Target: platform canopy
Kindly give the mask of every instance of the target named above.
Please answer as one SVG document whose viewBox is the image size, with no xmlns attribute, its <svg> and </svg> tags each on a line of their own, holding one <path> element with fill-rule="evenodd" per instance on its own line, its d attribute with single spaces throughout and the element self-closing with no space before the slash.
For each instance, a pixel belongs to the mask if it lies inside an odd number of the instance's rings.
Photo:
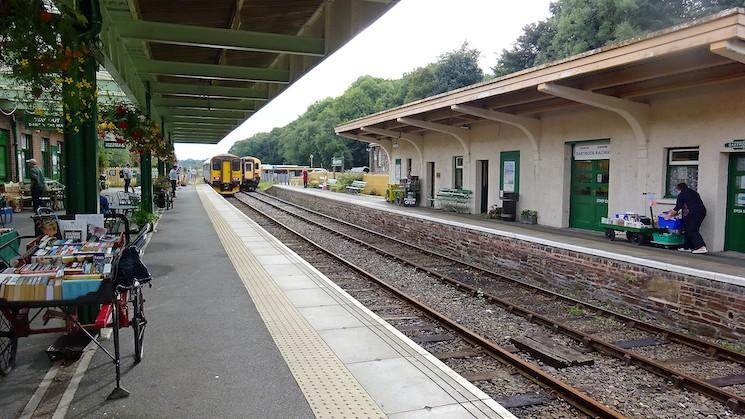
<svg viewBox="0 0 745 419">
<path fill-rule="evenodd" d="M 718 14 L 622 43 L 595 50 L 492 80 L 410 103 L 393 109 L 344 123 L 336 128 L 337 134 L 362 141 L 382 144 L 388 152 L 391 142 L 404 140 L 421 149 L 423 135 L 430 132 L 445 133 L 461 143 L 468 155 L 469 130 L 473 124 L 503 123 L 520 128 L 536 151 L 540 142 L 542 114 L 578 107 L 600 108 L 619 114 L 629 123 L 641 147 L 645 146 L 648 135 L 646 125 L 649 104 L 656 95 L 667 94 L 698 86 L 705 86 L 745 79 L 745 8 L 726 10 Z"/>
<path fill-rule="evenodd" d="M 103 44 L 101 62 L 131 100 L 145 107 L 147 97 L 151 98 L 152 118 L 163 122 L 166 132 L 174 142 L 191 143 L 216 143 L 291 84 L 387 11 L 397 0 L 184 0 L 174 1 L 152 0 L 101 0 L 103 24 L 101 35 Z"/>
</svg>

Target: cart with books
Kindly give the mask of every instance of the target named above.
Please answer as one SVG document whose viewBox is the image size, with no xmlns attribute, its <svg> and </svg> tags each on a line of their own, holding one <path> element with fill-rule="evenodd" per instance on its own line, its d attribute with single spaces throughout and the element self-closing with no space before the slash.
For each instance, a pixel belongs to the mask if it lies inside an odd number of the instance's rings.
<svg viewBox="0 0 745 419">
<path fill-rule="evenodd" d="M 146 323 L 143 306 L 142 285 L 149 284 L 150 276 L 145 274 L 133 277 L 131 267 L 133 263 L 141 265 L 138 248 L 144 243 L 148 229 L 143 229 L 134 242 L 130 243 L 128 229 L 120 233 L 107 231 L 101 216 L 77 216 L 72 220 L 59 220 L 54 215 L 36 220 L 43 223 L 47 234 L 35 238 L 28 244 L 26 253 L 11 263 L 5 261 L 6 268 L 0 272 L 0 375 L 6 375 L 14 368 L 19 338 L 43 333 L 62 333 L 69 336 L 82 334 L 87 337 L 112 359 L 116 374 L 116 387 L 108 398 L 126 397 L 129 393 L 120 386 L 120 351 L 119 330 L 124 327 L 132 327 L 135 340 L 135 362 L 139 362 L 144 354 L 142 345 Z M 98 342 L 95 336 L 102 328 L 111 328 L 114 346 L 113 354 Z M 56 227 L 51 226 L 50 219 L 56 221 Z"/>
</svg>

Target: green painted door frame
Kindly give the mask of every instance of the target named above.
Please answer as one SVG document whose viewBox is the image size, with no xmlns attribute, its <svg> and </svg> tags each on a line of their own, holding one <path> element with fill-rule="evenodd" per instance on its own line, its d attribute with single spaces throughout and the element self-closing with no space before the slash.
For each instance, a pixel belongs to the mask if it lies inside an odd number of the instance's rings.
<svg viewBox="0 0 745 419">
<path fill-rule="evenodd" d="M 745 252 L 745 153 L 732 153 L 730 157 L 729 168 L 728 193 L 725 232 L 725 250 L 730 250 L 740 252 Z"/>
<path fill-rule="evenodd" d="M 520 151 L 506 151 L 500 153 L 500 180 L 499 187 L 501 191 L 519 193 L 520 175 Z M 505 180 L 507 180 L 507 190 L 505 190 Z"/>
<path fill-rule="evenodd" d="M 610 160 L 576 160 L 572 159 L 570 195 L 570 212 L 569 227 L 593 230 L 603 230 L 600 226 L 600 219 L 607 216 L 608 212 L 609 161 Z"/>
<path fill-rule="evenodd" d="M 0 182 L 9 182 L 8 163 L 8 147 L 10 139 L 10 133 L 6 130 L 0 129 Z"/>
</svg>

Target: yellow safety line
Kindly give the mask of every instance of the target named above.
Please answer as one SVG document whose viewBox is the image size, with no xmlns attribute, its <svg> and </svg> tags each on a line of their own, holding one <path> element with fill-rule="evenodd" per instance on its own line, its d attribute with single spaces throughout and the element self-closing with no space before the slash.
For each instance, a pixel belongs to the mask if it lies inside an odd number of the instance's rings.
<svg viewBox="0 0 745 419">
<path fill-rule="evenodd" d="M 385 418 L 386 416 L 340 360 L 294 306 L 256 258 L 246 247 L 238 236 L 218 211 L 218 205 L 229 211 L 237 211 L 223 201 L 209 187 L 200 185 L 196 187 L 203 205 L 232 263 L 245 286 L 273 339 L 317 418 Z"/>
</svg>

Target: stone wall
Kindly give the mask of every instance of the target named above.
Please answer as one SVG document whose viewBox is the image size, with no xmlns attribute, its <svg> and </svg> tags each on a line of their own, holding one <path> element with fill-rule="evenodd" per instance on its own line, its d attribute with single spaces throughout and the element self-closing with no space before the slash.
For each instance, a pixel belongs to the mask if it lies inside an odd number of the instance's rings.
<svg viewBox="0 0 745 419">
<path fill-rule="evenodd" d="M 686 329 L 693 333 L 736 341 L 745 340 L 745 287 L 666 271 L 611 259 L 579 253 L 545 245 L 519 240 L 356 205 L 282 188 L 272 188 L 268 191 L 273 195 L 384 233 L 406 239 L 422 246 L 449 252 L 458 257 L 502 272 L 506 275 L 534 282 L 570 295 L 586 296 L 631 314 L 644 314 L 676 327 Z"/>
</svg>

